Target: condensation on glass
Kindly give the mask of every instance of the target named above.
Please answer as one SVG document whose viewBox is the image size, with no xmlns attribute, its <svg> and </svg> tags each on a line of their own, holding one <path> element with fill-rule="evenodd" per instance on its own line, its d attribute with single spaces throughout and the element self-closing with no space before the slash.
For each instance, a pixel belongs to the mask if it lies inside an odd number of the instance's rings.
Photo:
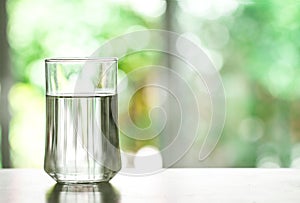
<svg viewBox="0 0 300 203">
<path fill-rule="evenodd" d="M 50 176 L 58 182 L 65 183 L 88 183 L 109 181 L 121 168 L 121 163 L 119 145 L 119 134 L 117 122 L 118 118 L 117 104 L 118 100 L 117 93 L 117 74 L 118 64 L 116 58 L 63 58 L 61 59 L 49 59 L 45 60 L 46 86 L 46 137 L 44 169 Z"/>
</svg>

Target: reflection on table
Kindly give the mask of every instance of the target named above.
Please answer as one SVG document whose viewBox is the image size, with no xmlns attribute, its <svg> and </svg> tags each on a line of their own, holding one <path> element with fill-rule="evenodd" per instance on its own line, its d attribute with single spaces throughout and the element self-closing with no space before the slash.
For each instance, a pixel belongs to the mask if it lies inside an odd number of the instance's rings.
<svg viewBox="0 0 300 203">
<path fill-rule="evenodd" d="M 114 203 L 119 202 L 120 197 L 118 191 L 109 183 L 101 183 L 97 184 L 80 184 L 76 185 L 72 184 L 68 185 L 61 184 L 57 184 L 47 192 L 46 197 L 48 203 L 80 203 L 84 202 L 93 203 Z"/>
</svg>

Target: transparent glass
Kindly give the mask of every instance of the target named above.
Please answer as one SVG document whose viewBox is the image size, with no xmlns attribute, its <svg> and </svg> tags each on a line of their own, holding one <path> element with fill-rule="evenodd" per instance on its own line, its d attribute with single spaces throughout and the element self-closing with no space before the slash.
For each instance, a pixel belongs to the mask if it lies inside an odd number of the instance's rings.
<svg viewBox="0 0 300 203">
<path fill-rule="evenodd" d="M 50 176 L 58 182 L 65 183 L 91 183 L 108 181 L 121 169 L 121 163 L 119 145 L 119 134 L 117 122 L 118 118 L 117 103 L 117 74 L 118 64 L 116 58 L 66 58 L 64 59 L 49 59 L 45 60 L 46 85 L 46 137 L 44 169 Z"/>
</svg>

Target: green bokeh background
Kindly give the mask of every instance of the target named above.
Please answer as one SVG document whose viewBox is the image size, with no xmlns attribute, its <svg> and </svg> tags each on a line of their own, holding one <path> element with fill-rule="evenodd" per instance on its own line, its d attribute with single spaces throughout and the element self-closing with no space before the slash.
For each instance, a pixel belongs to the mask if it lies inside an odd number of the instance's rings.
<svg viewBox="0 0 300 203">
<path fill-rule="evenodd" d="M 171 22 L 173 31 L 184 34 L 197 43 L 206 50 L 222 76 L 227 100 L 226 108 L 227 114 L 225 126 L 219 143 L 211 156 L 203 164 L 197 159 L 199 150 L 192 150 L 183 158 L 180 167 L 300 167 L 300 90 L 300 65 L 299 61 L 300 41 L 300 2 L 291 0 L 287 1 L 237 1 L 233 0 L 219 1 L 200 1 L 194 0 L 170 1 L 106 0 L 74 1 L 52 0 L 7 0 L 8 22 L 8 36 L 11 56 L 12 70 L 15 83 L 9 93 L 10 110 L 12 117 L 9 134 L 13 167 L 42 167 L 44 146 L 45 117 L 44 82 L 44 58 L 55 56 L 88 56 L 107 40 L 122 34 L 141 29 L 165 29 L 167 23 Z M 140 128 L 149 125 L 148 108 L 144 92 L 139 92 L 133 96 L 134 104 L 130 109 L 133 120 Z M 157 56 L 140 53 L 120 62 L 119 67 L 121 74 L 125 74 L 137 67 L 160 60 Z M 138 142 L 121 134 L 121 146 L 123 150 L 134 153 L 146 145 L 159 146 L 159 140 L 155 139 L 144 142 Z M 167 3 L 174 5 L 169 16 L 165 12 Z M 140 81 L 145 79 L 142 75 Z"/>
</svg>

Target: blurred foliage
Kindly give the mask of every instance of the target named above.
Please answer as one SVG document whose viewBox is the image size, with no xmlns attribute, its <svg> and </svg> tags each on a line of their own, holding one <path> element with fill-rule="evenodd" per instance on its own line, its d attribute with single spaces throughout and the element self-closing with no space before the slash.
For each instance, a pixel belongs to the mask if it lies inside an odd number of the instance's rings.
<svg viewBox="0 0 300 203">
<path fill-rule="evenodd" d="M 10 130 L 10 141 L 12 148 L 12 159 L 14 167 L 41 167 L 43 162 L 43 156 L 42 152 L 44 147 L 44 125 L 45 121 L 44 96 L 44 65 L 43 61 L 45 58 L 59 56 L 88 56 L 94 52 L 105 40 L 115 37 L 126 32 L 148 28 L 159 28 L 160 24 L 160 17 L 154 17 L 152 18 L 143 16 L 134 11 L 130 5 L 125 3 L 117 3 L 109 1 L 76 1 L 68 2 L 60 0 L 51 1 L 47 0 L 40 1 L 34 0 L 26 0 L 22 1 L 14 0 L 8 0 L 8 12 L 9 16 L 8 31 L 9 41 L 11 48 L 13 71 L 14 76 L 17 82 L 11 90 L 9 96 L 12 114 L 12 118 Z M 153 60 L 153 57 L 148 57 L 138 53 L 135 57 L 134 62 L 138 64 Z M 132 67 L 125 62 L 118 67 L 126 72 Z M 129 145 L 129 149 L 137 149 L 137 147 L 130 147 L 129 140 L 121 139 L 121 145 Z"/>
<path fill-rule="evenodd" d="M 291 123 L 298 123 L 293 117 L 297 119 L 293 114 L 299 114 L 299 110 L 294 107 L 299 98 L 298 86 L 300 73 L 298 68 L 299 64 L 299 47 L 297 40 L 291 36 L 300 34 L 299 24 L 297 20 L 300 14 L 299 10 L 300 4 L 296 2 L 289 3 L 280 1 L 268 2 L 260 2 L 258 1 L 249 5 L 241 6 L 235 14 L 235 18 L 234 22 L 225 22 L 230 32 L 231 39 L 222 51 L 226 58 L 222 72 L 225 78 L 225 88 L 227 83 L 228 100 L 229 102 L 227 123 L 224 134 L 234 134 L 234 139 L 238 139 L 237 148 L 238 157 L 235 166 L 245 166 L 249 167 L 258 166 L 265 166 L 290 167 L 290 155 L 294 140 L 299 134 Z M 230 112 L 236 109 L 243 109 L 245 111 L 234 114 Z M 250 139 L 258 134 L 257 130 L 262 134 L 255 139 Z M 236 130 L 236 125 L 240 123 L 239 131 Z M 249 135 L 242 137 L 249 130 Z M 235 98 L 231 98 L 232 94 L 235 94 Z M 251 118 L 252 122 L 247 123 Z M 228 138 L 227 142 L 232 141 Z M 238 79 L 239 76 L 242 80 Z"/>
<path fill-rule="evenodd" d="M 220 6 L 216 3 L 193 0 L 179 2 L 179 6 L 174 13 L 174 29 L 187 34 L 194 41 L 204 48 L 222 75 L 227 97 L 227 117 L 222 139 L 211 158 L 204 163 L 196 163 L 198 150 L 191 150 L 187 155 L 196 159 L 186 158 L 182 165 L 191 166 L 270 167 L 299 167 L 300 150 L 297 144 L 300 140 L 300 108 L 298 87 L 300 83 L 299 55 L 300 43 L 298 36 L 300 36 L 300 3 L 293 1 L 260 1 L 248 2 L 229 0 Z M 90 1 L 36 0 L 8 0 L 9 21 L 8 26 L 8 33 L 11 50 L 14 77 L 17 82 L 12 89 L 9 96 L 12 115 L 10 142 L 12 146 L 13 163 L 15 167 L 41 167 L 43 160 L 44 134 L 44 58 L 55 56 L 88 56 L 106 40 L 131 31 L 149 28 L 163 28 L 164 19 L 163 7 L 152 12 L 138 11 L 139 3 L 133 5 L 129 3 L 138 1 Z M 143 127 L 149 125 L 147 98 L 146 92 L 142 90 L 136 93 L 130 106 L 131 117 L 137 126 Z M 146 66 L 161 58 L 150 53 L 139 53 L 120 60 L 119 67 L 122 73 L 127 73 L 138 67 Z M 135 152 L 146 144 L 159 145 L 159 139 L 154 139 L 146 142 L 138 142 L 126 136 L 121 136 L 121 143 L 124 150 Z M 142 83 L 146 76 L 142 76 L 135 83 Z M 141 8 L 150 10 L 151 6 L 147 5 Z"/>
</svg>

